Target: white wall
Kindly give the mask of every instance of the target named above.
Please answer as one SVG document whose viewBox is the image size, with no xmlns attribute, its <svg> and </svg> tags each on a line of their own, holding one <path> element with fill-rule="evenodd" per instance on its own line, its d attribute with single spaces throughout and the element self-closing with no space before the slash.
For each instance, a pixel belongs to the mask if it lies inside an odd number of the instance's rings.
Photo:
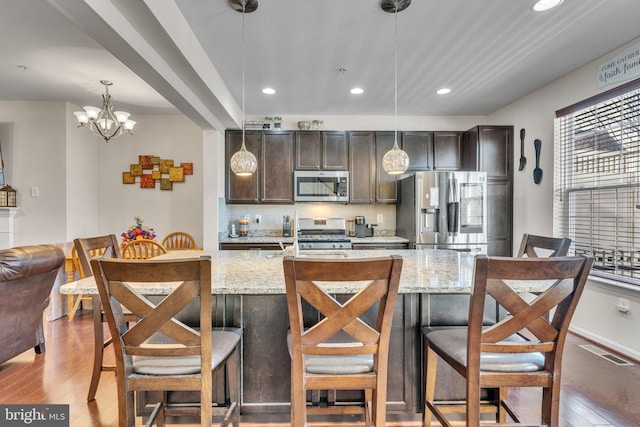
<svg viewBox="0 0 640 427">
<path fill-rule="evenodd" d="M 547 235 L 551 235 L 553 230 L 554 117 L 555 111 L 615 87 L 615 84 L 599 90 L 596 79 L 598 65 L 627 47 L 640 41 L 637 39 L 504 108 L 489 117 L 489 121 L 509 123 L 514 125 L 516 137 L 513 163 L 517 166 L 520 154 L 518 134 L 521 127 L 526 129 L 526 148 L 527 166 L 523 172 L 515 171 L 514 182 L 514 251 L 519 243 L 519 238 L 524 232 Z M 640 326 L 640 289 L 624 289 L 611 284 L 606 284 L 592 280 L 585 290 L 572 323 L 572 329 L 582 334 L 634 358 L 640 359 L 640 338 L 636 332 Z M 543 172 L 543 179 L 540 185 L 533 184 L 532 172 L 535 160 L 532 141 L 536 138 L 542 140 L 541 165 Z M 620 297 L 629 299 L 631 308 L 628 314 L 622 315 L 614 308 Z"/>
<path fill-rule="evenodd" d="M 114 233 L 118 236 L 134 223 L 134 217 L 139 216 L 144 220 L 144 225 L 155 229 L 159 242 L 168 233 L 179 230 L 188 232 L 193 235 L 199 245 L 203 243 L 203 134 L 201 129 L 184 116 L 135 116 L 136 124 L 133 135 L 124 135 L 108 143 L 100 142 L 98 148 L 98 192 L 99 196 L 98 229 L 99 234 Z M 138 155 L 154 155 L 164 159 L 173 159 L 175 165 L 185 161 L 193 163 L 193 175 L 186 175 L 183 182 L 173 182 L 173 190 L 160 190 L 158 183 L 154 189 L 141 189 L 139 183 L 126 185 L 122 183 L 122 172 L 129 171 L 131 164 L 138 163 Z"/>
<path fill-rule="evenodd" d="M 14 246 L 47 243 L 62 243 L 66 241 L 66 177 L 67 169 L 66 144 L 66 105 L 61 102 L 22 102 L 2 101 L 0 105 L 0 133 L 4 162 L 6 169 L 5 181 L 17 190 L 17 203 L 20 209 L 15 219 L 14 236 Z M 31 197 L 31 187 L 39 187 L 39 197 Z"/>
<path fill-rule="evenodd" d="M 82 109 L 71 104 L 67 104 L 66 109 L 67 124 L 66 129 L 66 162 L 67 166 L 66 197 L 66 240 L 71 243 L 74 238 L 94 236 L 98 234 L 98 202 L 99 198 L 98 185 L 98 148 L 103 142 L 86 129 L 77 129 L 77 122 L 72 112 Z"/>
</svg>

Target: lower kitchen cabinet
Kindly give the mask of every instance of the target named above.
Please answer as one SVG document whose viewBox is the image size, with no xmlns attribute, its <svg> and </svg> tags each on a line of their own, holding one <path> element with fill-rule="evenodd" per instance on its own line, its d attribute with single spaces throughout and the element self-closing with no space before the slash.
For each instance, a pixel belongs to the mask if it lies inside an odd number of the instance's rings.
<svg viewBox="0 0 640 427">
<path fill-rule="evenodd" d="M 352 243 L 352 250 L 393 250 L 408 249 L 408 243 Z"/>
<path fill-rule="evenodd" d="M 242 372 L 241 413 L 248 416 L 252 414 L 263 417 L 282 415 L 286 420 L 290 409 L 290 358 L 287 346 L 287 331 L 289 327 L 287 302 L 284 294 L 245 294 L 241 295 L 214 295 L 212 301 L 214 327 L 243 327 L 241 360 Z M 399 294 L 394 312 L 390 342 L 387 411 L 402 420 L 417 416 L 423 411 L 422 332 L 422 326 L 437 326 L 460 325 L 468 314 L 469 294 L 412 294 Z M 451 370 L 443 369 L 437 380 L 438 395 L 448 399 L 458 399 L 464 396 L 464 382 L 458 374 Z M 339 401 L 362 397 L 360 390 L 313 393 L 312 400 Z M 169 392 L 167 398 L 169 402 L 192 402 L 200 396 L 197 392 Z M 136 403 L 138 415 L 149 414 L 155 401 L 141 393 Z M 225 385 L 219 376 L 214 380 L 214 402 L 225 402 Z M 308 308 L 304 313 L 305 324 L 310 325 L 320 320 L 321 316 L 314 309 Z M 375 322 L 375 311 L 371 309 L 363 315 L 366 322 Z M 490 319 L 495 319 L 496 314 L 489 305 L 485 316 Z M 335 295 L 339 301 L 344 301 L 351 295 Z"/>
<path fill-rule="evenodd" d="M 256 249 L 267 250 L 282 251 L 278 243 L 246 243 L 224 242 L 219 242 L 219 250 L 245 250 Z M 290 243 L 284 244 L 289 245 Z"/>
</svg>

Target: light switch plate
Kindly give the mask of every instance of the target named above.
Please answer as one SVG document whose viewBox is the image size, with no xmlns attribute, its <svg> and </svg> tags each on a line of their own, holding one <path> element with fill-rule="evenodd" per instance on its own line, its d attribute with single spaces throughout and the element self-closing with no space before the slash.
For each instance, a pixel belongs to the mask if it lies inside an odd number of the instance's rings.
<svg viewBox="0 0 640 427">
<path fill-rule="evenodd" d="M 31 196 L 34 197 L 39 197 L 39 187 L 37 186 L 33 186 L 31 189 Z"/>
<path fill-rule="evenodd" d="M 377 214 L 377 222 L 378 224 L 383 223 L 383 214 Z"/>
</svg>

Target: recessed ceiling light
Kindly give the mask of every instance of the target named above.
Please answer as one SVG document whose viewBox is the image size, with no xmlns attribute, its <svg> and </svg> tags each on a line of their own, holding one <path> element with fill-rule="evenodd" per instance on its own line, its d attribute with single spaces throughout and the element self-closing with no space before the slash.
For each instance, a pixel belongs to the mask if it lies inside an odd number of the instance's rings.
<svg viewBox="0 0 640 427">
<path fill-rule="evenodd" d="M 539 0 L 533 5 L 532 9 L 537 12 L 540 12 L 548 10 L 553 8 L 559 5 L 564 1 L 562 0 Z"/>
<path fill-rule="evenodd" d="M 365 91 L 361 88 L 357 87 L 353 88 L 350 91 L 351 94 L 358 95 L 362 94 Z"/>
<path fill-rule="evenodd" d="M 440 95 L 442 95 L 447 94 L 451 92 L 451 89 L 447 88 L 442 88 L 436 91 L 436 93 Z"/>
<path fill-rule="evenodd" d="M 262 91 L 264 94 L 271 95 L 276 93 L 276 90 L 272 88 L 266 87 L 268 88 L 264 88 Z"/>
</svg>

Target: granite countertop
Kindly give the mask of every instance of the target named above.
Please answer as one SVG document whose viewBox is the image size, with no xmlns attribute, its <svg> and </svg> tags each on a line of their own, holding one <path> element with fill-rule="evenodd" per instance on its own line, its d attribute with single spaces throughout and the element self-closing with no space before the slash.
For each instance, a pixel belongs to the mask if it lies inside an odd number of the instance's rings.
<svg viewBox="0 0 640 427">
<path fill-rule="evenodd" d="M 449 250 L 363 250 L 359 251 L 302 251 L 303 256 L 345 256 L 349 258 L 362 258 L 386 256 L 394 254 L 404 257 L 399 293 L 470 293 L 473 274 L 473 255 Z M 285 290 L 282 263 L 282 253 L 278 251 L 255 250 L 249 251 L 192 251 L 173 251 L 160 257 L 167 259 L 172 258 L 189 258 L 207 255 L 211 257 L 212 265 L 212 294 L 284 294 Z M 93 276 L 60 286 L 61 294 L 95 294 L 97 290 Z M 324 283 L 325 289 L 332 293 L 355 293 L 362 287 L 362 283 Z M 170 284 L 161 286 L 151 284 L 135 284 L 141 293 L 150 294 L 167 294 L 172 288 Z M 549 284 L 516 282 L 511 285 L 518 292 L 542 292 Z"/>
</svg>

